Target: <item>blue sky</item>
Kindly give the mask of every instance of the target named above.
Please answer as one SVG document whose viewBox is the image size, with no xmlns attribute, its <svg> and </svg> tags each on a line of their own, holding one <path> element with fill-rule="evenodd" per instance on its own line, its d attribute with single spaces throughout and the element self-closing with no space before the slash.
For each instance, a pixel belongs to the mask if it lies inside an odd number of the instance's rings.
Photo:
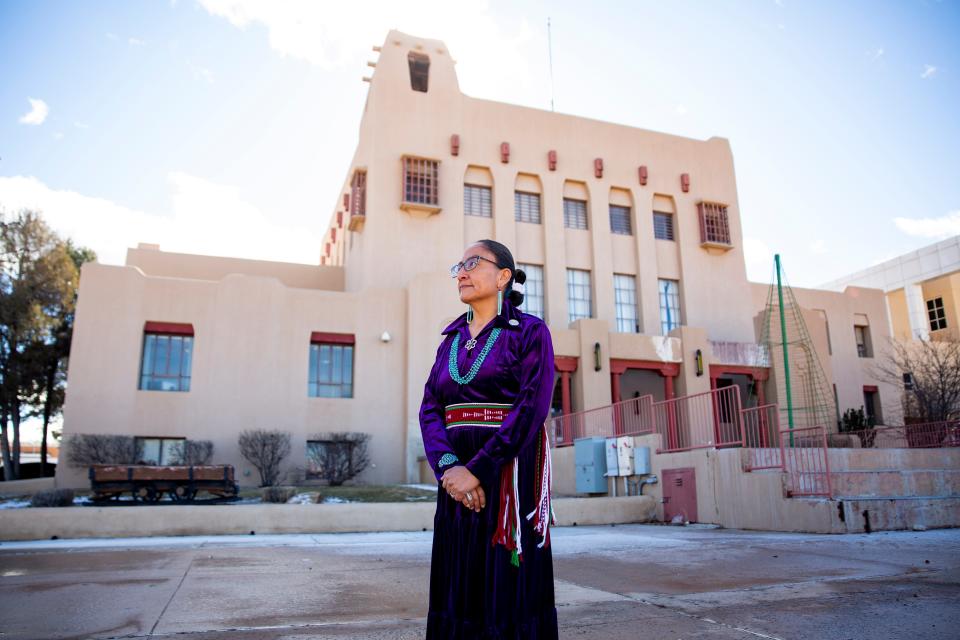
<svg viewBox="0 0 960 640">
<path fill-rule="evenodd" d="M 354 147 L 367 85 L 361 81 L 373 45 L 381 44 L 389 27 L 445 41 L 457 62 L 461 90 L 473 96 L 549 109 L 546 20 L 552 18 L 556 110 L 694 138 L 727 137 L 732 145 L 750 278 L 767 281 L 773 252 L 781 252 L 793 285 L 813 286 L 959 232 L 960 225 L 960 2 L 938 1 L 546 2 L 252 2 L 244 0 L 180 0 L 176 2 L 0 2 L 0 207 L 40 207 L 55 229 L 98 251 L 102 262 L 122 264 L 127 246 L 156 241 L 165 250 L 314 263 Z"/>
</svg>

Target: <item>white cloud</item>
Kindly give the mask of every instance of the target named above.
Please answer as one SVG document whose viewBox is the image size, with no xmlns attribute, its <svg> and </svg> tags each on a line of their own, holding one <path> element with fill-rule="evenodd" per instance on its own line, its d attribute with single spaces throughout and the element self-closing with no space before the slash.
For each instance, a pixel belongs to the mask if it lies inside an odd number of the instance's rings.
<svg viewBox="0 0 960 640">
<path fill-rule="evenodd" d="M 828 252 L 825 241 L 822 239 L 818 239 L 810 244 L 809 249 L 812 253 L 817 254 L 825 254 Z"/>
<path fill-rule="evenodd" d="M 746 236 L 743 239 L 743 244 L 744 256 L 748 279 L 755 282 L 769 282 L 772 271 L 774 255 L 773 252 L 766 243 L 757 238 Z"/>
<path fill-rule="evenodd" d="M 59 140 L 63 139 L 64 135 L 63 132 L 58 131 L 58 132 L 53 133 L 52 135 L 55 140 Z"/>
<path fill-rule="evenodd" d="M 923 80 L 931 77 L 935 75 L 937 71 L 937 67 L 930 65 L 925 65 L 925 70 L 920 76 Z"/>
<path fill-rule="evenodd" d="M 127 42 L 132 46 L 142 46 L 146 44 L 146 42 L 145 41 L 134 37 L 130 37 Z"/>
<path fill-rule="evenodd" d="M 237 187 L 218 184 L 180 172 L 172 172 L 168 176 L 173 206 L 171 211 L 160 215 L 128 208 L 106 199 L 89 196 L 72 191 L 53 189 L 34 177 L 0 177 L 0 205 L 10 214 L 22 208 L 38 209 L 52 228 L 64 237 L 70 237 L 79 245 L 91 247 L 96 251 L 100 262 L 110 264 L 124 264 L 127 247 L 136 247 L 139 242 L 157 243 L 165 251 L 317 264 L 321 249 L 320 230 L 286 226 L 271 219 L 255 206 L 245 200 Z"/>
<path fill-rule="evenodd" d="M 49 111 L 48 105 L 42 99 L 27 98 L 31 106 L 31 111 L 26 114 L 19 119 L 19 122 L 23 124 L 38 125 L 42 124 L 45 120 Z"/>
<path fill-rule="evenodd" d="M 876 60 L 880 58 L 884 55 L 884 48 L 877 48 L 866 53 L 871 57 L 872 60 Z"/>
<path fill-rule="evenodd" d="M 214 77 L 213 73 L 209 68 L 196 66 L 187 58 L 187 63 L 191 70 L 195 79 L 202 79 L 211 85 L 214 81 Z"/>
<path fill-rule="evenodd" d="M 117 34 L 110 32 L 108 32 L 105 34 L 108 39 L 113 40 L 118 40 L 119 36 Z"/>
<path fill-rule="evenodd" d="M 83 129 L 89 129 L 90 125 L 79 121 L 75 121 L 74 124 L 76 128 Z"/>
<path fill-rule="evenodd" d="M 290 0 L 286 2 L 261 2 L 257 0 L 198 0 L 211 15 L 223 18 L 244 31 L 252 25 L 264 25 L 270 46 L 282 55 L 308 62 L 326 69 L 355 68 L 363 74 L 363 64 L 372 55 L 371 46 L 382 44 L 389 29 L 396 29 L 419 37 L 441 39 L 454 48 L 450 53 L 457 62 L 458 79 L 466 93 L 492 99 L 508 99 L 512 103 L 545 105 L 549 96 L 547 76 L 545 72 L 547 53 L 545 27 L 534 29 L 521 17 L 502 27 L 490 13 L 487 2 L 454 2 L 438 0 L 410 3 L 381 0 L 361 3 L 343 2 L 316 2 L 312 0 Z M 543 74 L 530 69 L 533 64 L 544 66 Z M 542 78 L 540 83 L 530 81 L 531 77 Z"/>
<path fill-rule="evenodd" d="M 909 235 L 926 238 L 942 239 L 960 234 L 960 209 L 935 218 L 910 218 L 898 217 L 894 219 L 894 223 L 900 230 Z"/>
<path fill-rule="evenodd" d="M 679 115 L 684 115 L 689 112 L 686 106 L 682 104 L 678 104 L 675 109 L 675 112 Z"/>
</svg>

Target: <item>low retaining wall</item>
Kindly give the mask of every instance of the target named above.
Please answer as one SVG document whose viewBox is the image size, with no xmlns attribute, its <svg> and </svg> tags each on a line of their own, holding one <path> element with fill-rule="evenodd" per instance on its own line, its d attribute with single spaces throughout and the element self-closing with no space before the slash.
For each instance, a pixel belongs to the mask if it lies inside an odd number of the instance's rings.
<svg viewBox="0 0 960 640">
<path fill-rule="evenodd" d="M 42 490 L 53 489 L 55 486 L 55 479 L 51 477 L 20 480 L 16 480 L 0 482 L 0 497 L 14 496 L 31 495 Z"/>
<path fill-rule="evenodd" d="M 0 511 L 0 540 L 33 540 L 59 538 L 119 537 L 246 534 L 321 533 L 432 530 L 436 504 L 432 503 L 390 503 L 202 505 L 34 508 L 8 509 Z M 614 498 L 558 498 L 553 502 L 558 526 L 635 523 L 652 521 L 656 510 L 654 500 L 648 495 Z"/>
</svg>

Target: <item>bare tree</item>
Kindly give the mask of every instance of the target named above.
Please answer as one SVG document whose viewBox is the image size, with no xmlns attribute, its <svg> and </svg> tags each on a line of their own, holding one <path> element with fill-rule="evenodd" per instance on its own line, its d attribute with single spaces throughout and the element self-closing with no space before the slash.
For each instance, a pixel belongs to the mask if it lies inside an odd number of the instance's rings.
<svg viewBox="0 0 960 640">
<path fill-rule="evenodd" d="M 878 361 L 874 368 L 876 376 L 898 387 L 903 393 L 905 422 L 936 422 L 960 419 L 960 341 L 934 341 L 926 338 L 906 341 L 892 340 L 887 354 Z"/>
<path fill-rule="evenodd" d="M 171 447 L 172 451 L 172 457 L 181 465 L 196 466 L 209 464 L 213 453 L 213 443 L 208 440 L 192 440 L 186 439 L 177 442 Z"/>
<path fill-rule="evenodd" d="M 106 434 L 72 434 L 65 437 L 65 444 L 68 462 L 71 466 L 84 467 L 93 464 L 117 464 L 122 465 L 135 464 L 138 456 L 138 447 L 133 436 Z"/>
<path fill-rule="evenodd" d="M 325 480 L 332 486 L 338 486 L 358 475 L 371 464 L 368 449 L 370 434 L 355 432 L 333 432 L 314 435 L 308 443 L 307 450 L 308 463 L 313 474 Z"/>
<path fill-rule="evenodd" d="M 282 460 L 291 452 L 291 436 L 289 432 L 282 432 L 278 430 L 268 431 L 260 429 L 246 430 L 241 433 L 238 439 L 241 455 L 257 469 L 260 475 L 261 487 L 275 485 L 278 479 Z"/>
</svg>

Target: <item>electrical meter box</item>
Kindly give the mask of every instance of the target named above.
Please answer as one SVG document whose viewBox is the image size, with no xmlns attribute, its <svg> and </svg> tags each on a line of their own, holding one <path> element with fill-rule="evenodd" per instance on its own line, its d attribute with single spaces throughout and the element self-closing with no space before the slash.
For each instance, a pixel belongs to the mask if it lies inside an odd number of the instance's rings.
<svg viewBox="0 0 960 640">
<path fill-rule="evenodd" d="M 619 475 L 619 466 L 618 445 L 617 438 L 606 438 L 605 443 L 606 473 L 607 477 L 615 477 Z"/>
<path fill-rule="evenodd" d="M 629 476 L 634 475 L 634 444 L 633 437 L 629 436 L 616 437 L 616 445 L 618 464 L 618 476 Z"/>
<path fill-rule="evenodd" d="M 600 437 L 577 438 L 574 442 L 574 452 L 576 471 L 576 492 L 581 493 L 607 493 L 607 481 L 605 475 L 607 470 L 605 450 L 606 446 L 605 439 Z"/>
<path fill-rule="evenodd" d="M 652 473 L 651 464 L 651 458 L 650 447 L 646 446 L 634 447 L 634 474 L 639 475 L 648 475 Z"/>
</svg>

